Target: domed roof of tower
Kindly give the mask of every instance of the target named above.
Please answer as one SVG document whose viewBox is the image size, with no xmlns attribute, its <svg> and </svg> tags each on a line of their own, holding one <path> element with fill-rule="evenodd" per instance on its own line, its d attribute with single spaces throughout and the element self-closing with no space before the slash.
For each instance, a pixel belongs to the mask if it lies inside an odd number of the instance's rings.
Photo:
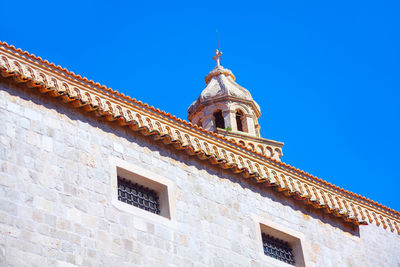
<svg viewBox="0 0 400 267">
<path fill-rule="evenodd" d="M 243 101 L 253 105 L 256 112 L 259 117 L 261 114 L 259 105 L 254 101 L 249 91 L 241 86 L 235 82 L 236 78 L 230 70 L 225 68 L 218 64 L 205 78 L 206 85 L 205 89 L 201 92 L 200 96 L 192 103 L 188 110 L 188 113 L 191 114 L 201 105 L 209 102 L 214 102 L 225 99 L 229 98 L 233 101 Z"/>
</svg>

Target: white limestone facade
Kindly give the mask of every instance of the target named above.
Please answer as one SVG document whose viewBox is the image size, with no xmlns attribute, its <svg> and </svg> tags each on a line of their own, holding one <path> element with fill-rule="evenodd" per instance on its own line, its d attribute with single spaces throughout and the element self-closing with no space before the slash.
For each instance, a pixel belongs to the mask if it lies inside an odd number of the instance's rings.
<svg viewBox="0 0 400 267">
<path fill-rule="evenodd" d="M 41 95 L 23 85 L 18 86 L 10 80 L 0 78 L 0 266 L 235 266 L 286 266 L 263 255 L 260 233 L 266 228 L 273 229 L 277 234 L 288 235 L 299 240 L 301 244 L 300 256 L 305 266 L 400 266 L 400 235 L 372 224 L 356 226 L 306 205 L 251 179 L 246 179 L 239 175 L 178 151 L 153 139 L 111 124 L 51 98 Z M 116 196 L 114 180 L 119 167 L 154 179 L 168 187 L 170 216 L 151 216 L 119 206 Z"/>
</svg>

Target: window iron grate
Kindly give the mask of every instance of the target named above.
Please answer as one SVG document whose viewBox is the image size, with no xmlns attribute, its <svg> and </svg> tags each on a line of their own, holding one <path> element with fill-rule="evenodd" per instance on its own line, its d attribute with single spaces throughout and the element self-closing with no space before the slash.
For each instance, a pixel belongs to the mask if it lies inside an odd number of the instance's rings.
<svg viewBox="0 0 400 267">
<path fill-rule="evenodd" d="M 155 191 L 143 186 L 125 179 L 118 176 L 118 200 L 123 202 L 134 206 L 148 211 L 156 214 L 160 214 L 159 201 L 158 195 Z"/>
<path fill-rule="evenodd" d="M 288 243 L 284 241 L 279 239 L 263 233 L 262 237 L 264 252 L 265 255 L 269 256 L 289 264 L 293 265 L 295 264 L 294 257 L 292 250 L 292 249 Z"/>
</svg>

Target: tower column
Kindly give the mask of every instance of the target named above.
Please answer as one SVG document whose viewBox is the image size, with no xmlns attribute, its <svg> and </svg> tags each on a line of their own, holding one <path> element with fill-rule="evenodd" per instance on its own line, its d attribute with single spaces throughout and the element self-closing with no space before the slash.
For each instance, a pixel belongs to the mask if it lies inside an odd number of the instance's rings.
<svg viewBox="0 0 400 267">
<path fill-rule="evenodd" d="M 204 128 L 211 131 L 215 131 L 216 129 L 215 124 L 214 117 L 213 115 L 210 115 L 203 117 L 203 128 Z"/>
<path fill-rule="evenodd" d="M 256 136 L 259 137 L 260 137 L 260 125 L 258 124 L 256 124 L 255 128 Z"/>
<path fill-rule="evenodd" d="M 227 110 L 225 111 L 223 111 L 223 115 L 226 129 L 228 127 L 229 127 L 233 130 L 235 130 L 236 131 L 237 129 L 235 121 L 234 113 L 231 112 L 233 111 Z"/>
<path fill-rule="evenodd" d="M 237 130 L 236 116 L 236 112 L 232 110 L 229 113 L 229 115 L 232 126 L 231 125 L 232 130 L 237 131 L 238 129 Z"/>
<path fill-rule="evenodd" d="M 257 136 L 254 123 L 254 119 L 251 116 L 245 115 L 246 124 L 247 130 L 248 133 L 254 136 Z"/>
</svg>

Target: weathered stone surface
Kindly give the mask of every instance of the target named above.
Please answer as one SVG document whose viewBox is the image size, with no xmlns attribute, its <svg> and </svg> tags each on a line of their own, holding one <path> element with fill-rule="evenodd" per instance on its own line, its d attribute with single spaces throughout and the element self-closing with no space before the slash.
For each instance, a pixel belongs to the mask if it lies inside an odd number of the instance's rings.
<svg viewBox="0 0 400 267">
<path fill-rule="evenodd" d="M 6 83 L 0 83 L 0 266 L 218 266 L 270 266 L 260 254 L 254 215 L 266 218 L 289 229 L 303 233 L 311 248 L 305 251 L 309 266 L 397 266 L 400 262 L 400 235 L 373 225 L 361 226 L 357 228 L 347 225 L 332 217 L 301 205 L 294 201 L 252 182 L 226 171 L 221 170 L 138 135 L 130 134 L 122 128 L 117 130 L 94 118 L 88 118 L 62 104 L 19 88 L 14 88 Z M 170 228 L 119 210 L 112 203 L 109 156 L 117 157 L 157 173 L 176 183 L 176 228 Z"/>
</svg>

